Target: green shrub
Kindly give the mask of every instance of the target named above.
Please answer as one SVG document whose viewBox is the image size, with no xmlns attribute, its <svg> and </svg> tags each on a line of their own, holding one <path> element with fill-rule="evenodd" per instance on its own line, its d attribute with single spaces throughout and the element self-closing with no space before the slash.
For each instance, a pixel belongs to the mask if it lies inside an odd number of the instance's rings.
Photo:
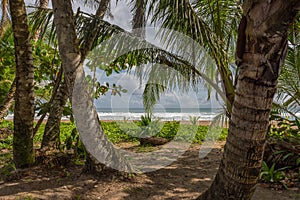
<svg viewBox="0 0 300 200">
<path fill-rule="evenodd" d="M 275 123 L 271 123 L 269 126 L 267 133 L 267 138 L 270 138 L 283 139 L 287 137 L 290 137 L 300 140 L 300 120 L 296 119 L 297 120 L 290 120 L 286 118 L 281 117 L 277 117 L 275 121 Z"/>
</svg>

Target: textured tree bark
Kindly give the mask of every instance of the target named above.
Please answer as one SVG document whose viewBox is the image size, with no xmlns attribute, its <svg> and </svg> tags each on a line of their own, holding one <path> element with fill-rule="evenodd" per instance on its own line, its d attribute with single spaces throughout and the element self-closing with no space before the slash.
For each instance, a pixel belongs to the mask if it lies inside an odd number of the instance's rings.
<svg viewBox="0 0 300 200">
<path fill-rule="evenodd" d="M 1 14 L 0 29 L 0 37 L 2 37 L 5 31 L 5 30 L 8 26 L 10 22 L 9 17 L 10 19 L 8 12 L 7 14 L 7 9 L 9 2 L 8 0 L 2 0 L 1 3 L 1 9 L 2 13 Z"/>
<path fill-rule="evenodd" d="M 0 107 L 0 120 L 2 120 L 5 116 L 12 105 L 14 101 L 14 97 L 16 89 L 16 78 L 15 78 L 8 93 L 5 98 L 2 105 Z"/>
<path fill-rule="evenodd" d="M 56 93 L 53 97 L 53 100 L 50 106 L 50 110 L 48 119 L 45 128 L 42 143 L 42 148 L 46 150 L 52 148 L 56 148 L 58 143 L 60 142 L 60 123 L 64 108 L 65 105 L 68 98 L 68 94 L 72 96 L 73 85 L 77 68 L 79 68 L 80 64 L 80 52 L 78 48 L 78 43 L 73 20 L 73 12 L 67 11 L 66 6 L 60 9 L 56 9 L 53 4 L 54 14 L 57 14 L 58 10 L 66 13 L 63 14 L 59 13 L 60 16 L 54 15 L 54 21 L 57 28 L 57 35 L 59 43 L 59 50 L 62 60 L 62 66 L 64 70 L 65 76 L 65 81 L 59 84 L 59 87 Z M 65 22 L 62 23 L 60 22 L 65 20 L 73 24 L 69 27 L 69 25 L 65 25 Z M 51 3 L 55 4 L 55 0 Z M 69 35 L 70 32 L 75 33 Z M 69 94 L 70 90 L 72 92 Z"/>
<path fill-rule="evenodd" d="M 51 104 L 49 115 L 45 128 L 42 141 L 41 148 L 45 148 L 49 149 L 53 148 L 58 149 L 58 148 L 60 144 L 60 123 L 63 111 L 64 111 L 64 107 L 68 99 L 67 86 L 65 82 L 63 82 L 58 89 L 56 94 L 54 96 L 53 101 Z"/>
<path fill-rule="evenodd" d="M 61 83 L 56 94 L 54 96 L 53 102 L 51 103 L 49 115 L 45 128 L 42 143 L 42 148 L 46 148 L 49 149 L 57 147 L 57 144 L 61 143 L 60 142 L 60 123 L 64 108 L 68 98 L 68 95 L 66 83 Z M 81 58 L 82 62 L 83 62 L 85 58 L 88 51 L 91 50 L 93 44 L 96 36 L 97 36 L 97 31 L 90 31 L 90 35 L 88 36 L 89 40 L 84 44 L 81 50 Z M 100 18 L 98 19 L 103 19 L 104 16 L 109 4 L 109 0 L 101 0 L 101 1 L 98 8 L 96 12 L 96 16 Z M 97 25 L 96 21 L 95 23 L 95 27 Z"/>
<path fill-rule="evenodd" d="M 60 86 L 62 78 L 63 73 L 62 68 L 62 66 L 59 71 L 56 79 L 55 82 L 51 96 L 51 97 L 48 103 L 51 104 L 52 104 L 57 94 L 59 86 Z M 35 127 L 34 128 L 34 135 L 36 134 L 40 127 L 43 121 L 48 113 L 46 111 L 39 119 L 37 122 Z M 43 134 L 43 139 L 44 141 L 45 134 Z M 42 142 L 43 144 L 43 141 Z"/>
<path fill-rule="evenodd" d="M 76 76 L 80 77 L 84 77 L 83 67 L 83 63 L 84 59 L 81 57 L 81 53 L 78 46 L 78 42 L 75 29 L 71 0 L 52 0 L 52 2 L 54 13 L 54 23 L 56 27 L 57 36 L 60 55 L 62 59 L 62 64 L 65 74 L 65 79 L 68 89 L 68 96 L 73 107 L 72 98 L 73 92 Z M 98 135 L 100 139 L 99 140 L 99 151 L 103 154 L 107 155 L 106 159 L 107 162 L 112 163 L 116 165 L 124 165 L 125 171 L 131 171 L 124 158 L 120 156 L 114 147 L 111 142 L 109 142 L 100 125 L 100 129 L 93 129 L 93 125 L 99 124 L 99 120 L 95 121 L 97 114 L 93 109 L 93 102 L 85 98 L 89 96 L 88 88 L 84 88 L 83 95 L 78 99 L 84 101 L 81 108 L 80 112 L 84 115 L 84 119 L 87 120 L 85 123 L 81 122 L 80 125 L 86 125 L 87 130 L 95 131 L 89 135 Z M 85 83 L 83 86 L 87 86 Z M 113 157 L 115 159 L 110 159 Z"/>
<path fill-rule="evenodd" d="M 141 37 L 145 37 L 145 29 L 146 21 L 145 17 L 146 7 L 146 2 L 143 0 L 136 0 L 135 3 L 134 10 L 133 8 L 134 12 L 135 10 L 132 22 L 133 28 L 133 32 L 136 36 Z"/>
<path fill-rule="evenodd" d="M 2 106 L 0 108 L 0 120 L 4 118 L 5 115 L 9 109 L 12 105 L 14 101 L 14 96 L 16 89 L 16 80 L 14 80 L 13 84 L 12 84 L 8 94 L 7 95 L 4 101 Z M 5 18 L 7 18 L 7 16 L 2 16 L 1 22 L 0 35 L 1 37 L 2 33 L 2 29 L 6 26 L 5 23 L 6 23 Z M 46 8 L 48 4 L 49 1 L 47 0 L 41 0 L 40 3 L 40 7 L 42 8 Z M 2 2 L 2 10 L 6 10 L 6 4 L 8 4 L 8 0 L 6 0 Z M 38 38 L 40 33 L 40 30 L 38 30 L 35 34 L 34 38 L 35 42 Z M 5 11 L 4 15 L 7 15 Z"/>
<path fill-rule="evenodd" d="M 22 0 L 9 0 L 14 35 L 14 39 L 16 63 L 16 88 L 15 99 L 14 122 L 13 157 L 13 159 L 17 168 L 24 168 L 33 164 L 35 160 L 33 145 L 33 134 L 34 112 L 34 70 L 32 52 L 32 48 L 30 42 L 30 37 L 27 20 L 27 16 L 24 1 Z"/>
<path fill-rule="evenodd" d="M 282 0 L 270 0 L 251 1 L 249 0 L 244 2 L 244 18 L 246 25 L 242 33 L 245 39 L 244 43 L 239 45 L 243 45 L 242 51 L 237 54 L 241 56 L 238 63 L 239 72 L 229 129 L 223 156 L 216 176 L 210 188 L 201 196 L 197 199 L 213 200 L 236 199 L 250 199 L 254 193 L 261 167 L 264 149 L 265 139 L 268 124 L 270 110 L 272 105 L 274 95 L 276 90 L 277 80 L 286 55 L 288 30 L 298 11 L 300 3 L 300 0 L 292 0 L 288 1 Z"/>
</svg>

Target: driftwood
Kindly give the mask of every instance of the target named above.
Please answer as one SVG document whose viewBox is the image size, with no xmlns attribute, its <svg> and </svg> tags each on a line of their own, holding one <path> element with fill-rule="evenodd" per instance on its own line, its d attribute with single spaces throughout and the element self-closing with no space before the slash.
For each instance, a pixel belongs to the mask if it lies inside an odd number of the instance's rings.
<svg viewBox="0 0 300 200">
<path fill-rule="evenodd" d="M 156 146 L 165 144 L 169 141 L 167 139 L 158 137 L 144 137 L 146 138 L 142 138 L 138 139 L 140 140 L 140 145 L 149 145 Z"/>
</svg>

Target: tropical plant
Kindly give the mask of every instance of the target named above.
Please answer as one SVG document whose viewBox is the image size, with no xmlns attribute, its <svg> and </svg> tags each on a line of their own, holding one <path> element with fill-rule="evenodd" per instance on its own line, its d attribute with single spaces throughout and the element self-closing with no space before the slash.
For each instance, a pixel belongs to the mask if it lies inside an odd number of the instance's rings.
<svg viewBox="0 0 300 200">
<path fill-rule="evenodd" d="M 55 92 L 52 93 L 51 102 L 49 102 L 49 107 L 50 107 L 48 120 L 45 128 L 44 135 L 42 143 L 42 148 L 57 147 L 59 146 L 60 123 L 61 118 L 64 110 L 64 108 L 68 99 L 67 85 L 62 79 L 62 70 L 58 79 L 57 77 L 56 84 L 57 86 Z M 81 46 L 81 50 L 82 60 L 86 57 L 88 51 L 92 48 L 96 36 L 94 31 L 89 31 L 85 36 L 88 38 L 84 44 L 83 42 Z M 95 16 L 100 19 L 102 19 L 107 9 L 109 4 L 109 0 L 102 0 L 99 4 Z M 41 9 L 34 13 L 33 17 L 38 15 L 44 16 L 46 15 L 40 15 L 47 12 L 47 9 Z M 43 20 L 33 23 L 35 27 L 43 27 Z M 47 22 L 44 29 L 48 26 Z M 50 20 L 51 14 L 47 20 Z M 103 90 L 103 87 L 99 88 Z M 97 23 L 97 21 L 92 22 Z M 97 24 L 92 24 L 96 26 Z M 46 18 L 41 18 L 44 19 Z"/>
<path fill-rule="evenodd" d="M 197 125 L 198 121 L 200 118 L 199 116 L 189 116 L 189 120 L 192 124 L 193 125 Z"/>
<path fill-rule="evenodd" d="M 291 24 L 296 14 L 299 2 L 293 0 L 288 3 L 278 0 L 276 1 L 244 1 L 244 11 L 245 15 L 241 21 L 239 32 L 239 38 L 236 46 L 239 70 L 236 88 L 235 102 L 233 105 L 231 121 L 229 133 L 225 150 L 225 154 L 215 180 L 210 190 L 203 195 L 202 198 L 211 199 L 241 198 L 250 199 L 259 174 L 260 167 L 266 128 L 268 124 L 268 117 L 282 61 L 284 60 L 288 27 L 281 24 Z M 226 95 L 225 102 L 232 106 L 234 90 L 234 85 L 229 71 L 227 71 L 229 64 L 227 57 L 222 48 L 227 46 L 222 44 L 222 39 L 217 36 L 221 32 L 219 27 L 215 29 L 216 34 L 211 34 L 210 27 L 200 20 L 191 8 L 189 1 L 155 1 L 161 14 L 154 13 L 154 17 L 158 19 L 167 19 L 169 27 L 180 30 L 180 26 L 187 29 L 191 26 L 185 20 L 195 23 L 198 27 L 188 32 L 194 40 L 201 32 L 202 37 L 197 37 L 199 41 L 203 43 L 216 61 Z M 76 74 L 77 65 L 72 65 L 76 62 L 80 67 L 82 63 L 75 58 L 80 58 L 79 49 L 77 43 L 75 29 L 72 20 L 71 4 L 67 1 L 54 1 L 53 6 L 57 9 L 56 16 L 54 20 L 57 29 L 58 37 L 61 49 L 75 49 L 75 53 L 61 51 L 65 69 L 70 72 L 67 76 L 69 86 L 69 90 L 72 90 L 74 78 Z M 185 74 L 190 75 L 197 74 L 195 68 L 191 67 Z M 62 13 L 67 13 L 71 21 L 62 21 L 66 18 L 59 18 Z M 72 35 L 68 37 L 68 41 L 61 40 L 65 32 Z M 260 12 L 265 6 L 270 7 L 271 12 Z M 71 65 L 66 58 L 71 58 L 72 61 L 76 61 Z M 144 50 L 143 59 L 147 61 L 146 51 Z M 279 11 L 274 4 L 276 3 L 281 4 Z M 107 33 L 112 30 L 107 28 L 101 34 Z M 172 58 L 175 58 L 167 52 L 162 52 Z M 178 8 L 188 12 L 177 12 Z M 131 55 L 141 55 L 134 51 Z M 229 114 L 231 112 L 231 107 L 227 106 Z M 254 44 L 263 45 L 263 49 Z M 184 47 L 180 43 L 176 47 Z M 73 29 L 64 30 L 69 26 Z M 187 48 L 177 48 L 185 51 Z M 229 12 L 234 8 L 228 7 Z M 274 34 L 274 30 L 276 30 L 279 34 Z M 273 16 L 269 13 L 277 13 Z M 237 152 L 240 157 L 237 160 Z M 246 175 L 241 178 L 240 174 Z M 87 21 L 87 18 L 80 18 Z M 261 25 L 262 20 L 264 22 L 262 27 Z M 173 39 L 170 33 L 169 38 Z M 221 47 L 219 52 L 217 47 Z M 152 55 L 154 51 L 149 51 Z M 159 89 L 163 91 L 165 87 Z M 155 11 L 154 6 L 151 9 Z"/>
<path fill-rule="evenodd" d="M 226 106 L 229 115 L 230 114 L 234 93 L 234 81 L 231 70 L 231 66 L 234 66 L 233 61 L 234 56 L 233 51 L 235 47 L 235 43 L 237 36 L 237 32 L 236 28 L 238 24 L 241 14 L 241 7 L 239 2 L 235 1 L 195 1 L 191 5 L 188 0 L 175 0 L 177 1 L 165 0 L 160 1 L 154 0 L 150 2 L 149 12 L 153 14 L 152 23 L 161 23 L 163 28 L 168 28 L 163 33 L 166 43 L 182 51 L 187 51 L 187 45 L 184 41 L 178 40 L 172 31 L 177 31 L 191 37 L 194 42 L 198 43 L 206 49 L 214 60 L 216 68 L 211 65 L 200 64 L 192 62 L 193 68 L 205 74 L 211 81 L 205 83 L 209 93 L 214 88 L 222 98 Z M 215 84 L 221 84 L 216 89 L 211 82 L 215 82 Z M 199 55 L 195 52 L 189 52 L 195 55 Z M 194 75 L 198 76 L 198 74 L 193 73 Z M 200 86 L 196 84 L 195 87 Z"/>
<path fill-rule="evenodd" d="M 235 96 L 224 153 L 218 172 L 210 188 L 198 199 L 251 199 L 255 186 L 257 183 L 263 156 L 266 132 L 269 121 L 269 115 L 276 89 L 277 81 L 286 55 L 289 26 L 281 26 L 285 23 L 292 24 L 296 17 L 300 3 L 299 1 L 290 1 L 287 5 L 285 1 L 279 0 L 270 2 L 265 1 L 254 2 L 250 1 L 244 1 L 243 6 L 244 15 L 239 26 L 239 34 L 237 48 L 237 55 L 241 60 L 237 62 L 239 69 L 237 80 Z M 261 12 L 266 6 L 270 9 L 266 12 Z M 279 10 L 274 4 L 281 5 Z M 257 46 L 258 42 L 264 49 Z"/>
<path fill-rule="evenodd" d="M 273 104 L 273 111 L 277 113 L 283 115 L 288 116 L 295 119 L 300 117 L 299 113 L 300 111 L 300 84 L 299 86 L 300 80 L 300 46 L 299 48 L 300 42 L 300 19 L 298 18 L 291 28 L 289 36 L 288 54 L 280 77 L 279 76 L 277 94 L 275 100 Z M 298 112 L 298 117 L 297 115 Z"/>
<path fill-rule="evenodd" d="M 1 56 L 0 63 L 0 96 L 0 119 L 3 119 L 6 115 L 13 102 L 13 98 L 15 93 L 16 86 L 14 78 L 15 76 L 15 60 L 14 53 L 13 38 L 12 29 L 6 29 L 6 31 L 2 33 L 2 37 L 0 39 L 0 58 Z"/>
<path fill-rule="evenodd" d="M 2 0 L 1 3 L 1 10 L 0 8 L 1 13 L 0 30 L 0 37 L 2 37 L 4 33 L 9 26 L 11 22 L 10 20 L 9 13 L 9 0 Z"/>
<path fill-rule="evenodd" d="M 17 168 L 24 168 L 32 165 L 35 161 L 35 156 L 33 146 L 33 136 L 34 114 L 34 68 L 32 56 L 32 47 L 30 43 L 30 35 L 27 21 L 27 17 L 24 0 L 10 0 L 9 2 L 11 14 L 13 32 L 14 34 L 14 40 L 16 68 L 16 92 L 15 97 L 14 120 L 14 139 L 13 146 L 14 162 Z"/>
<path fill-rule="evenodd" d="M 267 167 L 269 166 L 263 160 L 262 165 L 262 171 L 258 177 L 264 181 L 273 183 L 274 182 L 278 182 L 284 178 L 285 177 L 283 171 L 283 170 L 287 168 L 282 168 L 275 170 L 275 163 L 273 163 L 271 167 Z"/>
<path fill-rule="evenodd" d="M 153 115 L 150 113 L 146 113 L 146 114 L 141 116 L 141 120 L 139 124 L 139 125 L 141 129 L 138 134 L 138 137 L 141 138 L 145 138 L 154 136 L 160 131 L 163 126 L 162 122 L 161 124 L 159 118 L 155 119 Z"/>
<path fill-rule="evenodd" d="M 53 9 L 55 10 L 54 15 L 54 22 L 56 29 L 60 55 L 62 59 L 62 65 L 64 69 L 66 82 L 68 89 L 68 96 L 72 101 L 83 101 L 79 98 L 78 94 L 73 96 L 73 91 L 76 77 L 82 77 L 84 82 L 83 86 L 87 87 L 87 86 L 83 71 L 83 63 L 85 59 L 85 52 L 82 55 L 80 52 L 77 36 L 75 31 L 74 18 L 71 1 L 69 0 L 52 0 Z M 115 157 L 117 161 L 119 166 L 124 168 L 125 171 L 131 171 L 131 167 L 129 163 L 122 157 L 118 153 L 116 149 L 114 149 L 112 143 L 108 141 L 100 125 L 97 117 L 91 120 L 95 126 L 87 128 L 90 130 L 90 135 L 98 135 L 98 143 L 103 151 L 112 153 Z M 88 99 L 88 102 L 84 102 L 84 106 L 77 109 L 78 113 L 74 113 L 78 117 L 85 117 L 85 119 L 90 118 L 90 116 L 95 116 L 97 115 L 96 111 L 92 108 L 93 103 L 91 99 Z M 95 169 L 95 164 L 89 165 L 92 163 L 94 163 L 92 158 L 88 156 L 86 162 L 86 167 L 89 171 Z M 79 97 L 85 96 L 90 96 L 89 91 L 90 90 L 86 90 L 78 89 L 78 92 L 83 92 Z M 92 34 L 96 37 L 98 32 L 96 31 Z M 88 48 L 83 50 L 88 52 Z M 72 104 L 73 108 L 77 105 Z M 84 108 L 84 111 L 80 110 Z M 108 161 L 112 163 L 112 160 Z M 111 159 L 107 157 L 106 159 Z M 86 114 L 89 116 L 88 118 Z"/>
</svg>

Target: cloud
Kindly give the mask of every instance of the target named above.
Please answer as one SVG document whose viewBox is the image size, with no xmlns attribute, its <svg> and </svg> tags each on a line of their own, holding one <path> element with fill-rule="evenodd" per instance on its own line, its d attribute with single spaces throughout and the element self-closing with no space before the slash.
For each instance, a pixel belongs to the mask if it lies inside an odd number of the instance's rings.
<svg viewBox="0 0 300 200">
<path fill-rule="evenodd" d="M 140 80 L 136 77 L 130 74 L 125 73 L 125 72 L 117 74 L 118 73 L 114 73 L 110 76 L 106 76 L 102 70 L 97 70 L 97 77 L 101 83 L 108 82 L 111 86 L 114 82 L 116 85 L 120 85 L 127 90 L 127 93 L 122 93 L 121 96 L 116 95 L 116 96 L 111 95 L 109 91 L 105 96 L 101 96 L 98 100 L 95 101 L 96 107 L 111 108 L 143 108 L 143 100 L 142 96 L 144 87 L 144 85 L 140 85 Z M 199 92 L 192 91 L 192 90 L 186 93 L 183 93 L 176 90 L 163 94 L 158 104 L 159 107 L 168 108 L 201 108 L 220 107 L 220 104 L 215 100 L 215 96 L 213 93 L 210 100 L 207 100 L 207 92 L 201 84 L 198 91 Z"/>
</svg>

